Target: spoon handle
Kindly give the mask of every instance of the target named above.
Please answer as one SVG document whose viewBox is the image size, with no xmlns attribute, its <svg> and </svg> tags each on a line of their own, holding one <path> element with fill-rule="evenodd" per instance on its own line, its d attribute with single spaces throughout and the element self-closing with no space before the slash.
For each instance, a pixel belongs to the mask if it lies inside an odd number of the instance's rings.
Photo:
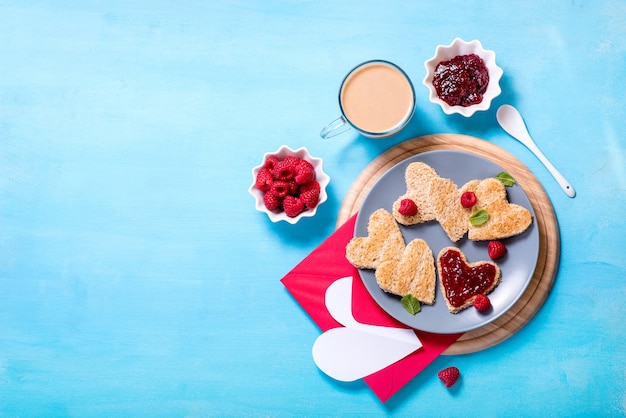
<svg viewBox="0 0 626 418">
<path fill-rule="evenodd" d="M 571 198 L 575 197 L 576 192 L 571 184 L 567 180 L 553 165 L 545 156 L 537 146 L 533 143 L 528 143 L 530 144 L 525 144 L 545 166 L 566 194 Z"/>
<path fill-rule="evenodd" d="M 510 135 L 526 146 L 544 165 L 555 179 L 566 195 L 572 198 L 575 197 L 576 193 L 573 187 L 557 169 L 552 164 L 545 156 L 538 147 L 530 135 L 520 113 L 512 106 L 504 104 L 497 110 L 496 117 L 498 122 L 503 129 Z"/>
</svg>

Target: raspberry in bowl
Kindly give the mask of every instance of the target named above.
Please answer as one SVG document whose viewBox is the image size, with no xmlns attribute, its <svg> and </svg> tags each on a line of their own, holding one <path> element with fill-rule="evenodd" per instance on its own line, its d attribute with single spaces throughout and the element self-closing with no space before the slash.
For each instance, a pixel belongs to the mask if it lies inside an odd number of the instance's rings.
<svg viewBox="0 0 626 418">
<path fill-rule="evenodd" d="M 253 182 L 247 191 L 255 198 L 256 203 L 255 208 L 259 211 L 266 213 L 272 222 L 286 221 L 291 224 L 296 224 L 301 218 L 314 216 L 320 204 L 327 200 L 326 188 L 330 181 L 330 177 L 323 171 L 323 159 L 311 156 L 307 149 L 303 147 L 295 150 L 283 145 L 277 151 L 264 154 L 261 164 L 252 169 Z"/>
<path fill-rule="evenodd" d="M 488 110 L 493 99 L 501 93 L 499 83 L 504 71 L 496 65 L 496 56 L 494 51 L 485 50 L 477 39 L 470 42 L 457 38 L 449 45 L 445 46 L 439 45 L 436 49 L 435 56 L 425 62 L 426 75 L 422 82 L 429 91 L 429 99 L 432 103 L 439 104 L 446 115 L 457 113 L 469 118 L 477 111 Z"/>
</svg>

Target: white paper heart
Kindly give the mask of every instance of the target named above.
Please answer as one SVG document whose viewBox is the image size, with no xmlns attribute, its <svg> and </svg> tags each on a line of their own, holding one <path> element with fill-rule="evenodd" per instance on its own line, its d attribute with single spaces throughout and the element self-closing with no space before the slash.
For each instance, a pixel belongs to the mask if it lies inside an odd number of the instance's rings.
<svg viewBox="0 0 626 418">
<path fill-rule="evenodd" d="M 345 327 L 331 329 L 325 332 L 316 339 L 312 349 L 313 357 L 316 364 L 324 373 L 337 380 L 344 381 L 352 381 L 362 378 L 378 371 L 402 359 L 422 346 L 414 331 L 410 329 L 394 328 L 358 323 L 352 314 L 352 277 L 346 277 L 333 282 L 326 291 L 325 300 L 327 308 L 332 317 Z"/>
</svg>

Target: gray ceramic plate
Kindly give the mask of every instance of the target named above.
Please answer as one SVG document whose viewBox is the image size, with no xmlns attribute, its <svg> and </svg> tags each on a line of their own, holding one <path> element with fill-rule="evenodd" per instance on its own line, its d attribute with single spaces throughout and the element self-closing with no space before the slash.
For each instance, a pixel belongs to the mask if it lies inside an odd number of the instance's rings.
<svg viewBox="0 0 626 418">
<path fill-rule="evenodd" d="M 455 314 L 449 312 L 440 290 L 439 278 L 437 276 L 436 297 L 434 305 L 422 305 L 421 311 L 415 315 L 408 313 L 400 304 L 400 297 L 385 292 L 377 285 L 373 270 L 358 270 L 367 289 L 374 299 L 386 312 L 399 321 L 409 326 L 422 331 L 444 334 L 466 332 L 483 326 L 495 320 L 512 307 L 525 291 L 534 273 L 538 257 L 539 243 L 539 233 L 535 218 L 535 213 L 529 200 L 520 186 L 516 185 L 506 188 L 509 202 L 520 205 L 528 209 L 533 215 L 533 223 L 522 235 L 502 240 L 507 248 L 507 254 L 497 262 L 502 272 L 501 284 L 489 295 L 493 308 L 482 314 L 472 307 Z M 474 154 L 459 151 L 442 150 L 426 152 L 410 157 L 394 166 L 377 181 L 365 198 L 356 220 L 355 236 L 367 236 L 367 225 L 369 217 L 375 210 L 383 208 L 391 212 L 393 203 L 397 198 L 406 192 L 405 171 L 409 163 L 418 161 L 426 163 L 435 169 L 439 176 L 451 179 L 460 187 L 470 180 L 492 177 L 505 169 L 490 161 Z M 477 242 L 468 240 L 467 235 L 456 243 L 452 243 L 436 221 L 410 226 L 399 225 L 407 243 L 416 238 L 423 238 L 429 245 L 435 259 L 440 250 L 447 246 L 456 246 L 462 250 L 470 263 L 485 260 L 490 260 L 487 254 L 487 242 Z"/>
</svg>

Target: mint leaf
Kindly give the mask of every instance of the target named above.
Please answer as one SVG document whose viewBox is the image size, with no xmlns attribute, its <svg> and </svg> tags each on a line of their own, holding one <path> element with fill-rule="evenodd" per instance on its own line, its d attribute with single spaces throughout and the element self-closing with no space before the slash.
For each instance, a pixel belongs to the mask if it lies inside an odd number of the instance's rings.
<svg viewBox="0 0 626 418">
<path fill-rule="evenodd" d="M 489 219 L 489 215 L 487 211 L 482 209 L 472 214 L 469 219 L 471 224 L 474 226 L 478 226 L 483 224 L 487 222 Z"/>
<path fill-rule="evenodd" d="M 505 186 L 512 186 L 516 183 L 513 177 L 509 174 L 505 172 L 500 172 L 494 177 L 497 179 L 502 182 Z"/>
<path fill-rule="evenodd" d="M 421 308 L 421 306 L 419 300 L 412 295 L 408 294 L 401 298 L 401 303 L 405 310 L 411 314 L 415 315 L 416 313 L 420 312 Z"/>
</svg>

